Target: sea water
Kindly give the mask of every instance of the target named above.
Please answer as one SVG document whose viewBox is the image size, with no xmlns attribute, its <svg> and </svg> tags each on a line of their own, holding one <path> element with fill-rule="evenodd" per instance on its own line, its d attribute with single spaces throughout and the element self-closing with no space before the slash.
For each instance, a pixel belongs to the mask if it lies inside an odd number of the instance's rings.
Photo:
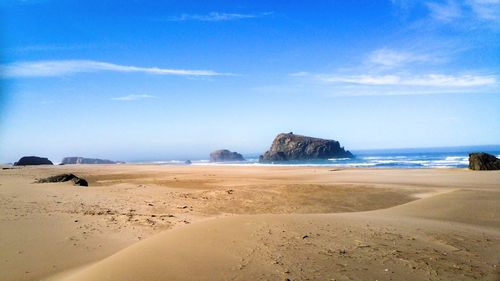
<svg viewBox="0 0 500 281">
<path fill-rule="evenodd" d="M 500 158 L 500 145 L 494 145 L 492 146 L 462 147 L 458 148 L 401 149 L 371 150 L 366 150 L 352 151 L 355 156 L 353 159 L 346 158 L 297 161 L 286 161 L 263 163 L 258 163 L 258 154 L 243 155 L 247 161 L 239 162 L 210 163 L 208 159 L 191 160 L 193 165 L 222 165 L 245 166 L 249 165 L 258 166 L 314 166 L 337 167 L 379 168 L 468 168 L 468 154 L 474 152 L 486 152 L 494 155 Z M 163 161 L 140 161 L 144 163 L 174 165 L 183 165 L 185 160 L 167 160 Z"/>
</svg>

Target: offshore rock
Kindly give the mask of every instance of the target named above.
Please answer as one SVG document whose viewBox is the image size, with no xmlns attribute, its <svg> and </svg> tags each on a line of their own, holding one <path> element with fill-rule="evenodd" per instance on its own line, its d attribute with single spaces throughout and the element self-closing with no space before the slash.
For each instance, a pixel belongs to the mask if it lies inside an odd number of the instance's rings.
<svg viewBox="0 0 500 281">
<path fill-rule="evenodd" d="M 245 161 L 245 160 L 242 155 L 236 152 L 232 152 L 226 149 L 221 149 L 223 150 L 217 150 L 211 153 L 210 154 L 210 162 L 226 162 L 241 161 Z"/>
<path fill-rule="evenodd" d="M 84 158 L 85 157 L 66 157 L 62 159 L 61 165 L 72 164 L 117 164 L 118 162 L 113 161 L 104 159 Z"/>
<path fill-rule="evenodd" d="M 53 165 L 53 163 L 47 158 L 40 157 L 34 156 L 25 156 L 21 158 L 20 159 L 20 160 L 14 163 L 14 166 L 35 165 Z"/>
<path fill-rule="evenodd" d="M 500 159 L 497 158 L 493 155 L 486 153 L 470 153 L 469 156 L 469 169 L 474 170 L 500 170 Z"/>
<path fill-rule="evenodd" d="M 354 158 L 354 155 L 350 152 L 341 147 L 339 141 L 311 137 L 293 134 L 294 133 L 282 133 L 277 135 L 272 144 L 271 148 L 259 157 L 259 162 L 266 162 L 279 161 L 300 160 L 325 159 L 334 158 Z"/>
</svg>

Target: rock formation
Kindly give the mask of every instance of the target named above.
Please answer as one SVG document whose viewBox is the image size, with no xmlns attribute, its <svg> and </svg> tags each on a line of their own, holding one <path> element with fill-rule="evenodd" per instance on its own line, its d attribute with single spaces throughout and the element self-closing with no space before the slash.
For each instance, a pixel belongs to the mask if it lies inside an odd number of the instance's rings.
<svg viewBox="0 0 500 281">
<path fill-rule="evenodd" d="M 25 156 L 21 158 L 16 163 L 15 161 L 14 166 L 35 165 L 53 165 L 53 163 L 47 158 L 40 157 L 34 156 Z"/>
<path fill-rule="evenodd" d="M 191 165 L 192 163 L 192 161 L 190 160 L 186 160 L 184 163 L 187 165 Z"/>
<path fill-rule="evenodd" d="M 76 176 L 75 175 L 70 173 L 71 174 L 62 174 L 41 179 L 37 180 L 36 183 L 50 183 L 61 182 L 72 181 L 75 185 L 82 186 L 88 186 L 88 182 L 84 179 Z"/>
<path fill-rule="evenodd" d="M 336 158 L 354 158 L 354 155 L 350 152 L 341 147 L 338 141 L 316 138 L 292 134 L 294 133 L 281 133 L 276 136 L 269 151 L 266 151 L 259 159 L 260 162 L 280 161 L 299 160 L 323 159 Z"/>
<path fill-rule="evenodd" d="M 220 150 L 217 150 L 211 153 L 210 154 L 210 162 L 222 162 L 241 161 L 245 161 L 245 160 L 242 155 L 236 152 L 232 152 L 228 150 L 224 149 Z"/>
<path fill-rule="evenodd" d="M 102 159 L 98 159 L 79 157 L 66 157 L 62 159 L 61 165 L 72 164 L 117 164 L 117 162 L 109 160 Z"/>
<path fill-rule="evenodd" d="M 486 153 L 470 153 L 469 156 L 469 169 L 474 170 L 500 170 L 500 159 L 497 158 L 493 155 Z"/>
</svg>

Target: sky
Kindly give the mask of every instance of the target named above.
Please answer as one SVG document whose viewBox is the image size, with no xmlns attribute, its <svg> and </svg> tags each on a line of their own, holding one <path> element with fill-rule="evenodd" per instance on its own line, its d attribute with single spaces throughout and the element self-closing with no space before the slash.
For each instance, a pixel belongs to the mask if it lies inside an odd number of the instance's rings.
<svg viewBox="0 0 500 281">
<path fill-rule="evenodd" d="M 500 0 L 459 0 L 303 1 L 102 1 L 0 0 L 0 163 L 13 162 L 25 155 L 45 156 L 57 162 L 64 156 L 100 157 L 126 161 L 207 158 L 211 150 L 225 148 L 246 154 L 264 153 L 277 133 L 288 132 L 338 140 L 349 150 L 500 144 Z"/>
</svg>

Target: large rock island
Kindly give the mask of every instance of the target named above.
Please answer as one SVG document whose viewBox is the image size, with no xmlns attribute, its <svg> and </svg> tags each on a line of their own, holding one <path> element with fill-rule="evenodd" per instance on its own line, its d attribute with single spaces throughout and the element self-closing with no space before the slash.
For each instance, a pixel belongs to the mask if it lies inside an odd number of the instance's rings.
<svg viewBox="0 0 500 281">
<path fill-rule="evenodd" d="M 19 161 L 15 162 L 14 165 L 15 166 L 36 165 L 53 165 L 53 164 L 48 158 L 33 156 L 25 156 L 21 158 L 20 157 Z"/>
<path fill-rule="evenodd" d="M 259 157 L 259 162 L 283 161 L 296 160 L 326 159 L 333 158 L 354 158 L 354 155 L 350 152 L 341 147 L 339 142 L 337 141 L 298 135 L 291 133 L 281 133 L 276 136 L 269 151 L 267 151 Z"/>
<path fill-rule="evenodd" d="M 241 161 L 245 161 L 245 160 L 242 155 L 236 152 L 232 152 L 226 149 L 221 149 L 223 150 L 217 150 L 211 153 L 210 154 L 210 162 L 228 162 Z"/>
<path fill-rule="evenodd" d="M 84 158 L 85 157 L 66 157 L 62 159 L 61 165 L 72 164 L 117 164 L 118 162 L 113 161 L 104 159 Z"/>
<path fill-rule="evenodd" d="M 472 153 L 470 154 L 469 155 L 469 169 L 474 170 L 500 170 L 500 159 L 497 158 L 493 155 L 486 153 Z"/>
</svg>

